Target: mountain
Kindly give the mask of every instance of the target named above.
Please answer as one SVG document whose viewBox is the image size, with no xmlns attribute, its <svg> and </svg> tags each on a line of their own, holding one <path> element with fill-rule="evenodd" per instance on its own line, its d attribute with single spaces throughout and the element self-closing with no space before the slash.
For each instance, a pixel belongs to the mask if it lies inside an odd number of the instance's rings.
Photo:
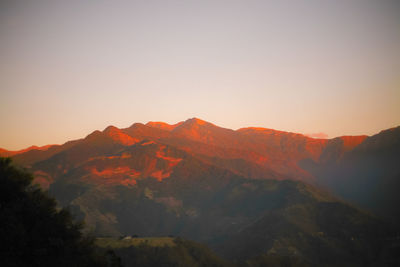
<svg viewBox="0 0 400 267">
<path fill-rule="evenodd" d="M 139 235 L 144 236 L 180 236 L 207 244 L 224 257 L 238 261 L 264 265 L 275 260 L 315 266 L 352 264 L 356 266 L 384 262 L 384 255 L 393 255 L 390 251 L 398 249 L 395 228 L 377 217 L 331 195 L 329 191 L 387 218 L 398 215 L 396 206 L 399 175 L 397 163 L 399 156 L 399 127 L 384 131 L 374 136 L 345 136 L 332 139 L 315 139 L 299 134 L 263 128 L 244 128 L 237 130 L 226 129 L 196 118 L 172 125 L 158 122 L 136 123 L 122 130 L 111 125 L 102 131 L 95 131 L 84 138 L 42 150 L 33 149 L 13 156 L 15 162 L 31 170 L 35 176 L 35 181 L 57 198 L 61 206 L 68 206 L 79 219 L 84 219 L 88 230 L 99 236 Z"/>
<path fill-rule="evenodd" d="M 33 147 L 14 153 L 3 151 L 3 155 L 12 155 L 15 161 L 24 167 L 30 167 L 37 175 L 37 182 L 47 188 L 62 172 L 67 172 L 77 164 L 80 164 L 93 157 L 104 156 L 142 141 L 154 141 L 186 152 L 195 158 L 207 164 L 216 166 L 229 171 L 237 175 L 252 179 L 299 180 L 326 188 L 346 199 L 387 217 L 391 217 L 398 212 L 386 208 L 396 199 L 395 185 L 398 180 L 398 172 L 394 162 L 398 156 L 399 147 L 393 146 L 394 152 L 379 159 L 378 153 L 373 155 L 368 151 L 368 144 L 383 134 L 370 137 L 364 136 L 344 136 L 331 139 L 315 139 L 299 134 L 286 132 L 263 128 L 248 127 L 237 130 L 226 129 L 197 118 L 193 118 L 171 125 L 163 122 L 135 123 L 127 128 L 119 129 L 111 125 L 102 131 L 95 131 L 85 138 L 68 142 L 62 145 L 54 145 L 41 148 Z M 59 171 L 50 173 L 34 166 L 44 166 L 42 162 L 49 162 L 53 169 L 57 162 Z M 377 181 L 381 172 L 386 177 L 376 187 L 371 180 Z M 395 142 L 400 138 L 395 130 L 387 130 L 393 132 L 392 141 Z M 374 145 L 378 148 L 392 146 L 379 141 Z M 387 199 L 374 201 L 375 197 Z M 368 164 L 376 159 L 379 162 Z M 360 155 L 370 153 L 368 157 Z M 360 174 L 364 171 L 369 174 Z M 367 187 L 361 184 L 368 183 Z"/>
<path fill-rule="evenodd" d="M 77 145 L 85 143 L 98 137 L 100 143 L 109 138 L 105 143 L 114 142 L 124 146 L 129 146 L 143 140 L 152 140 L 184 150 L 198 158 L 228 169 L 246 177 L 258 179 L 262 178 L 291 179 L 313 182 L 314 176 L 297 165 L 304 159 L 312 159 L 318 162 L 323 154 L 325 148 L 330 144 L 332 140 L 310 138 L 303 135 L 261 128 L 243 128 L 236 131 L 220 127 L 197 118 L 193 118 L 173 125 L 160 122 L 150 122 L 146 124 L 136 123 L 126 129 L 119 129 L 113 126 L 109 126 L 103 132 L 95 131 L 86 138 L 69 142 L 61 146 L 50 147 L 49 151 L 37 151 L 15 155 L 15 160 L 23 165 L 31 165 Z M 352 149 L 358 142 L 346 141 L 351 137 L 342 137 L 346 142 L 344 149 Z M 364 137 L 360 137 L 361 142 Z"/>
<path fill-rule="evenodd" d="M 172 125 L 161 122 L 150 122 L 146 124 L 136 123 L 126 129 L 119 129 L 113 126 L 108 127 L 102 131 L 95 131 L 85 138 L 68 142 L 62 145 L 45 146 L 41 148 L 33 147 L 16 152 L 3 151 L 2 155 L 12 156 L 16 162 L 25 167 L 31 167 L 40 162 L 50 159 L 54 162 L 63 157 L 66 165 L 63 171 L 67 172 L 73 166 L 94 156 L 100 156 L 106 153 L 110 153 L 145 140 L 158 142 L 185 151 L 202 162 L 228 170 L 234 174 L 253 179 L 299 180 L 321 186 L 338 194 L 346 199 L 376 211 L 382 207 L 373 207 L 374 203 L 365 199 L 374 199 L 374 195 L 385 195 L 389 196 L 387 203 L 394 193 L 386 194 L 386 188 L 390 191 L 393 187 L 388 188 L 385 181 L 378 186 L 375 193 L 368 189 L 363 196 L 355 192 L 359 186 L 346 186 L 356 180 L 368 180 L 365 174 L 365 179 L 349 171 L 354 166 L 355 157 L 359 157 L 358 164 L 361 171 L 367 160 L 365 156 L 351 156 L 370 152 L 357 152 L 367 146 L 376 137 L 358 136 L 344 136 L 331 139 L 315 139 L 299 134 L 268 129 L 251 127 L 234 130 L 223 128 L 197 118 L 194 118 Z M 377 161 L 381 163 L 372 164 L 368 170 L 370 174 L 375 173 L 379 176 L 380 172 L 395 172 L 387 175 L 393 178 L 383 179 L 391 185 L 398 180 L 396 168 L 391 162 L 396 159 L 397 154 L 392 153 Z M 38 182 L 46 187 L 57 178 L 58 173 L 50 174 L 39 169 L 33 168 L 39 175 Z M 398 138 L 395 130 L 392 137 L 394 143 Z M 368 163 L 378 156 L 369 156 Z M 385 146 L 383 142 L 378 142 L 375 146 Z M 384 161 L 390 164 L 383 168 Z M 398 147 L 393 147 L 393 151 L 399 151 Z M 339 177 L 349 177 L 344 179 Z"/>
</svg>

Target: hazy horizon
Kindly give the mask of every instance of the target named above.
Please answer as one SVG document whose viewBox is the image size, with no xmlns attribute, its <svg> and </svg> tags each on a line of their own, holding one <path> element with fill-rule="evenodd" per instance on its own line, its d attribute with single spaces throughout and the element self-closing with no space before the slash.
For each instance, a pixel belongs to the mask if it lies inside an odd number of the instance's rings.
<svg viewBox="0 0 400 267">
<path fill-rule="evenodd" d="M 1 118 L 0 147 L 11 150 L 23 149 L 32 145 L 61 144 L 69 140 L 82 138 L 94 130 L 102 130 L 110 124 L 122 129 L 136 122 L 161 121 L 172 124 L 195 116 L 222 127 L 233 129 L 252 126 L 308 134 L 318 133 L 331 138 L 343 135 L 373 135 L 382 130 L 400 125 L 400 4 L 395 1 L 203 1 L 6 1 L 0 3 L 0 108 Z"/>
</svg>

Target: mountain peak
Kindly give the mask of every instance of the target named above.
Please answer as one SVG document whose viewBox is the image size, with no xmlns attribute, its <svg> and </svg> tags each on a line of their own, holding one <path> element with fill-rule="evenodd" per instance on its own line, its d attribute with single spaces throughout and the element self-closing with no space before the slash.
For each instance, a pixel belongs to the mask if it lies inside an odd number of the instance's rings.
<svg viewBox="0 0 400 267">
<path fill-rule="evenodd" d="M 211 124 L 207 122 L 198 118 L 194 117 L 192 118 L 191 118 L 185 121 L 185 123 L 191 123 L 200 125 Z"/>
<path fill-rule="evenodd" d="M 101 135 L 102 137 L 102 132 L 98 130 L 96 130 L 94 131 L 85 137 L 84 139 L 89 140 L 100 137 Z"/>
<path fill-rule="evenodd" d="M 102 131 L 107 134 L 114 132 L 117 132 L 121 130 L 116 127 L 112 125 L 111 125 L 107 127 Z"/>
<path fill-rule="evenodd" d="M 184 128 L 186 129 L 189 128 L 197 128 L 205 126 L 212 126 L 217 127 L 217 126 L 213 124 L 195 117 L 193 118 L 187 119 L 187 120 L 179 124 L 180 125 L 176 127 L 176 130 Z"/>
<path fill-rule="evenodd" d="M 128 146 L 138 142 L 138 139 L 134 138 L 133 138 L 125 133 L 122 132 L 122 130 L 114 126 L 111 125 L 109 126 L 102 132 L 112 139 L 117 142 Z"/>
<path fill-rule="evenodd" d="M 220 128 L 220 127 L 208 122 L 194 117 L 194 118 L 187 119 L 187 120 L 179 124 L 178 126 L 174 128 L 173 132 L 176 133 L 181 133 L 185 132 L 187 134 L 194 135 L 192 134 L 196 135 L 200 134 L 199 131 L 205 131 L 207 132 L 211 130 L 211 129 L 215 129 Z"/>
</svg>

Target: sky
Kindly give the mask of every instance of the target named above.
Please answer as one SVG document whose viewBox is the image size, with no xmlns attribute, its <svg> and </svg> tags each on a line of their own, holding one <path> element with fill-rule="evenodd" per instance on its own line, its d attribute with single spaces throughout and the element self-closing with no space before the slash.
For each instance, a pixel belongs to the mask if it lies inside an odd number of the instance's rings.
<svg viewBox="0 0 400 267">
<path fill-rule="evenodd" d="M 398 1 L 341 0 L 337 1 L 313 0 L 273 1 L 219 1 L 163 0 L 123 1 L 81 0 L 61 1 L 55 0 L 41 1 L 0 0 L 0 147 L 12 150 L 22 149 L 32 145 L 61 144 L 67 141 L 84 137 L 96 129 L 101 130 L 110 125 L 125 128 L 136 122 L 161 121 L 173 123 L 197 117 L 223 127 L 234 129 L 251 126 L 262 127 L 332 138 L 341 135 L 376 134 L 381 130 L 400 125 L 400 5 Z"/>
</svg>

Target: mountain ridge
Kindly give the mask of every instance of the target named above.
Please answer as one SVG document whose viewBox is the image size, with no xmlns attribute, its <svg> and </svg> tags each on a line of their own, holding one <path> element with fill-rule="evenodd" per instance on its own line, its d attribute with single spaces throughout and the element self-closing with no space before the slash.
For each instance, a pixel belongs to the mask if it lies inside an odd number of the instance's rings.
<svg viewBox="0 0 400 267">
<path fill-rule="evenodd" d="M 42 160 L 64 150 L 64 147 L 69 147 L 73 144 L 79 144 L 87 142 L 109 143 L 109 145 L 114 142 L 124 146 L 129 146 L 146 139 L 159 141 L 165 144 L 172 145 L 203 158 L 222 158 L 225 165 L 230 161 L 239 159 L 254 165 L 259 169 L 271 170 L 279 175 L 312 182 L 313 178 L 309 172 L 299 167 L 299 162 L 310 157 L 315 161 L 326 158 L 337 160 L 344 151 L 348 151 L 356 147 L 351 145 L 333 149 L 342 151 L 331 153 L 324 153 L 324 149 L 335 139 L 315 139 L 299 134 L 258 127 L 248 127 L 235 130 L 219 127 L 213 124 L 197 118 L 192 118 L 172 125 L 161 122 L 133 123 L 129 128 L 120 128 L 110 125 L 102 131 L 96 130 L 84 138 L 65 143 L 57 148 L 47 151 L 35 151 L 28 154 L 22 153 L 14 159 L 24 165 L 31 165 L 35 163 L 35 158 Z M 252 173 L 247 171 L 239 174 L 254 178 L 265 176 L 260 172 Z M 359 138 L 358 137 L 338 137 L 345 141 Z M 356 143 L 357 147 L 364 139 L 360 142 Z M 231 170 L 235 169 L 232 163 Z"/>
</svg>

